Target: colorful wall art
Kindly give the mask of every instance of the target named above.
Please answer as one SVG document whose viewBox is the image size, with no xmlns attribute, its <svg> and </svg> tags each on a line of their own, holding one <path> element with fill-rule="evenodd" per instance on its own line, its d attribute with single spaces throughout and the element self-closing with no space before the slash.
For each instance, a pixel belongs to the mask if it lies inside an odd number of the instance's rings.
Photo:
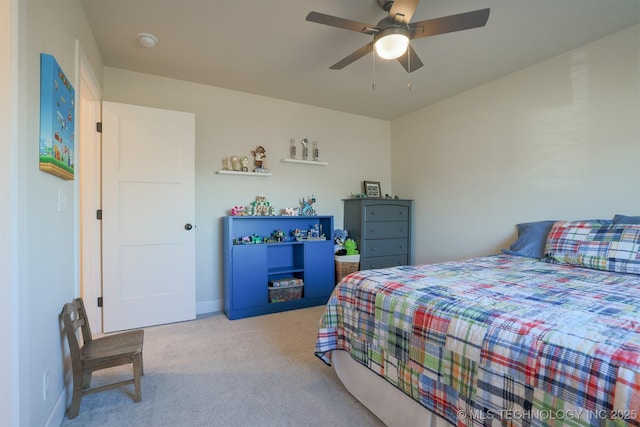
<svg viewBox="0 0 640 427">
<path fill-rule="evenodd" d="M 66 180 L 74 180 L 74 148 L 75 90 L 53 56 L 42 53 L 41 58 L 41 73 L 40 126 L 39 161 L 39 169 Z"/>
</svg>

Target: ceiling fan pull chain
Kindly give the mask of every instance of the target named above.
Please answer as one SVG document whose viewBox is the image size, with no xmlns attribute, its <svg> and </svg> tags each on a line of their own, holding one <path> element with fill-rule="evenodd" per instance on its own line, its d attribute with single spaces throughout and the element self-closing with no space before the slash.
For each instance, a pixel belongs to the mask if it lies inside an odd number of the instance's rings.
<svg viewBox="0 0 640 427">
<path fill-rule="evenodd" d="M 375 69 L 376 71 L 375 62 L 375 52 L 376 51 L 372 50 L 372 59 L 373 73 L 372 90 L 375 91 L 376 86 L 375 79 L 376 81 L 376 76 Z"/>
<path fill-rule="evenodd" d="M 412 72 L 411 63 L 411 49 L 408 49 L 407 52 L 408 66 L 409 72 L 407 73 L 408 75 L 408 84 L 407 86 L 409 91 L 411 91 L 411 70 Z"/>
</svg>

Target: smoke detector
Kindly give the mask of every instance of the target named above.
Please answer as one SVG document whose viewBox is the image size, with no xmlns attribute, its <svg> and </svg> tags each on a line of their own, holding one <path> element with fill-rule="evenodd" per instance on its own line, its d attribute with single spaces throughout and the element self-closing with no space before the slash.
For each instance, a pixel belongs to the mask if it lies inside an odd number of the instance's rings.
<svg viewBox="0 0 640 427">
<path fill-rule="evenodd" d="M 157 43 L 157 39 L 154 35 L 147 33 L 139 33 L 137 37 L 141 45 L 145 47 L 150 48 L 154 47 Z"/>
</svg>

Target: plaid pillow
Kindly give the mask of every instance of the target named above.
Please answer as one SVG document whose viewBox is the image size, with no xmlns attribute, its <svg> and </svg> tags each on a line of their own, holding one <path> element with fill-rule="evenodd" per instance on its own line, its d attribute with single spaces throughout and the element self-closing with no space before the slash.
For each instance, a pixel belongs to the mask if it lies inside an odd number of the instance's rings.
<svg viewBox="0 0 640 427">
<path fill-rule="evenodd" d="M 640 225 L 624 224 L 604 224 L 595 222 L 583 221 L 568 222 L 564 221 L 558 221 L 551 227 L 545 246 L 544 252 L 545 260 L 552 263 L 565 264 L 615 272 L 640 274 Z"/>
</svg>

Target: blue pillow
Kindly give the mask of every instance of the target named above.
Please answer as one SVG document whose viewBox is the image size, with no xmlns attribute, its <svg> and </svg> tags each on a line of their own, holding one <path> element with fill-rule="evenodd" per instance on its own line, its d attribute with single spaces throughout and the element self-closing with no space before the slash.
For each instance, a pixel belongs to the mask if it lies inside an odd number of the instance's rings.
<svg viewBox="0 0 640 427">
<path fill-rule="evenodd" d="M 640 224 L 640 216 L 628 216 L 624 215 L 616 214 L 613 219 L 613 224 Z"/>
<path fill-rule="evenodd" d="M 528 257 L 541 259 L 544 255 L 544 250 L 548 234 L 553 225 L 557 221 L 551 220 L 541 221 L 517 224 L 518 238 L 514 243 L 510 245 L 509 249 L 502 249 L 503 253 L 511 255 Z"/>
</svg>

